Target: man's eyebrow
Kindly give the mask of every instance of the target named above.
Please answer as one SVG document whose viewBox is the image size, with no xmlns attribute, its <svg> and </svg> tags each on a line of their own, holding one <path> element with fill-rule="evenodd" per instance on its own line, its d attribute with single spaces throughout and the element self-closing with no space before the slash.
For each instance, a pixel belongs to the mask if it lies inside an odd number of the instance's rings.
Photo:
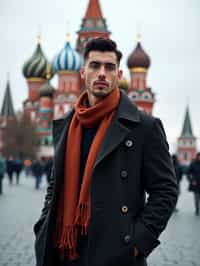
<svg viewBox="0 0 200 266">
<path fill-rule="evenodd" d="M 117 65 L 113 62 L 104 62 L 93 60 L 95 61 L 90 61 L 89 64 L 93 63 L 102 64 L 108 64 Z"/>
<path fill-rule="evenodd" d="M 103 62 L 93 60 L 93 61 L 88 62 L 91 63 L 89 64 L 94 63 L 101 64 Z"/>
</svg>

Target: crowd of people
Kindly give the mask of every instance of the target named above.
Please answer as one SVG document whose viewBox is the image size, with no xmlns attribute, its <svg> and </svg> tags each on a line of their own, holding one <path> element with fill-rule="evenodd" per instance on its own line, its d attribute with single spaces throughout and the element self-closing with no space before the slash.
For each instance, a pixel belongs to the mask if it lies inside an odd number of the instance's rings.
<svg viewBox="0 0 200 266">
<path fill-rule="evenodd" d="M 47 158 L 44 158 L 44 157 L 33 160 L 28 159 L 22 160 L 19 158 L 15 158 L 12 156 L 7 157 L 9 158 L 4 158 L 0 153 L 0 195 L 3 194 L 3 179 L 7 174 L 9 184 L 12 185 L 14 184 L 14 178 L 16 178 L 16 182 L 15 180 L 16 185 L 20 185 L 20 178 L 22 171 L 24 171 L 26 176 L 26 177 L 31 176 L 35 179 L 35 189 L 39 190 L 42 179 L 42 176 L 45 175 L 47 183 L 49 183 L 50 179 L 52 164 L 52 159 L 51 157 Z"/>
<path fill-rule="evenodd" d="M 26 176 L 33 176 L 35 180 L 35 189 L 38 190 L 40 186 L 42 180 L 42 176 L 45 175 L 47 183 L 51 182 L 50 181 L 51 171 L 53 162 L 52 158 L 38 158 L 32 161 L 30 159 L 26 159 L 23 161 L 18 158 L 13 158 L 13 156 L 9 156 L 6 160 L 0 153 L 0 195 L 3 193 L 2 182 L 5 175 L 7 174 L 8 180 L 11 186 L 14 182 L 14 176 L 16 179 L 16 184 L 19 185 L 21 172 L 24 170 Z M 174 154 L 172 155 L 172 159 L 177 180 L 178 186 L 179 196 L 181 192 L 180 187 L 181 180 L 185 174 L 188 181 L 188 191 L 194 193 L 194 207 L 196 216 L 200 215 L 200 151 L 188 167 L 184 166 L 179 163 L 178 157 Z M 179 211 L 178 208 L 175 208 L 175 212 Z"/>
<path fill-rule="evenodd" d="M 176 154 L 172 155 L 173 165 L 174 163 L 174 168 L 177 180 L 178 188 L 178 192 L 180 196 L 181 189 L 180 191 L 180 184 L 183 176 L 185 175 L 188 181 L 188 191 L 194 193 L 194 203 L 195 215 L 198 216 L 200 215 L 200 153 L 199 151 L 196 155 L 195 159 L 187 166 L 185 166 L 181 165 Z M 175 207 L 175 211 L 178 211 L 177 207 L 176 209 Z"/>
</svg>

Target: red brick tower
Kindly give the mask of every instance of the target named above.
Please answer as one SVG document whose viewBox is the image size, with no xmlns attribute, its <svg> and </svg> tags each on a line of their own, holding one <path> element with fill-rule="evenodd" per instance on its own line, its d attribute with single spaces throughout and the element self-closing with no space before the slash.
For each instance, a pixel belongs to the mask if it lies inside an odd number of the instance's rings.
<svg viewBox="0 0 200 266">
<path fill-rule="evenodd" d="M 49 146 L 52 145 L 52 130 L 53 110 L 53 96 L 55 91 L 54 87 L 52 87 L 50 83 L 51 75 L 50 65 L 48 65 L 47 70 L 47 74 L 46 76 L 47 82 L 41 86 L 40 90 L 39 119 L 37 130 L 40 137 L 41 143 L 41 145 L 45 146 Z"/>
<path fill-rule="evenodd" d="M 130 73 L 131 79 L 129 87 L 128 94 L 130 98 L 138 107 L 140 109 L 152 115 L 152 111 L 155 100 L 154 94 L 151 89 L 147 85 L 147 81 L 146 83 L 148 69 L 150 66 L 150 58 L 143 49 L 141 43 L 140 36 L 138 35 L 137 39 L 137 43 L 136 47 L 133 52 L 132 52 L 128 58 L 127 63 Z"/>
<path fill-rule="evenodd" d="M 177 152 L 179 160 L 183 165 L 188 165 L 191 161 L 191 160 L 195 158 L 196 153 L 197 149 L 196 138 L 193 134 L 189 110 L 189 108 L 187 105 L 184 122 L 182 130 L 181 135 L 178 139 L 178 147 Z"/>
<path fill-rule="evenodd" d="M 110 32 L 108 31 L 105 18 L 104 19 L 99 1 L 100 0 L 89 0 L 89 1 L 85 16 L 82 21 L 81 28 L 77 33 L 78 33 L 78 38 L 76 47 L 77 51 L 82 52 L 85 46 L 86 42 L 92 38 L 99 37 L 109 38 L 110 34 Z"/>
</svg>

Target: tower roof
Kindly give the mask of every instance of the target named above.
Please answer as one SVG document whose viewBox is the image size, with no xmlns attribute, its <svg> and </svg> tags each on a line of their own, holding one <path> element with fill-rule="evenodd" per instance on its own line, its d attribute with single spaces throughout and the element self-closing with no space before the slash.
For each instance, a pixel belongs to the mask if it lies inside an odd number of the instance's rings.
<svg viewBox="0 0 200 266">
<path fill-rule="evenodd" d="M 83 64 L 83 59 L 82 55 L 78 53 L 75 49 L 72 48 L 70 43 L 71 42 L 67 41 L 63 49 L 54 57 L 52 67 L 55 72 L 60 71 L 66 70 L 75 71 L 79 71 Z"/>
<path fill-rule="evenodd" d="M 100 4 L 99 1 L 100 0 L 90 0 L 88 4 L 87 11 L 86 9 L 85 19 L 93 18 L 96 19 L 103 19 L 103 17 Z"/>
<path fill-rule="evenodd" d="M 1 112 L 1 117 L 6 117 L 4 118 L 13 117 L 15 116 L 15 112 L 14 111 L 12 99 L 11 95 L 10 84 L 9 80 L 8 79 L 6 86 L 6 88 L 3 101 Z"/>
<path fill-rule="evenodd" d="M 80 29 L 77 33 L 78 33 L 78 37 L 76 47 L 77 51 L 81 52 L 82 53 L 88 40 L 98 37 L 109 38 L 110 34 L 110 32 L 108 29 L 107 25 L 106 20 L 103 16 L 99 0 L 89 0 L 89 1 L 85 15 L 82 21 Z"/>
<path fill-rule="evenodd" d="M 186 109 L 185 118 L 184 117 L 184 122 L 182 130 L 181 137 L 194 137 L 192 129 L 190 115 L 189 111 L 189 107 L 187 105 Z"/>
<path fill-rule="evenodd" d="M 41 78 L 46 79 L 46 72 L 47 66 L 49 63 L 43 51 L 39 40 L 36 47 L 36 48 L 32 56 L 24 63 L 23 68 L 23 74 L 25 78 Z M 53 75 L 53 73 L 50 74 Z"/>
<path fill-rule="evenodd" d="M 141 67 L 146 69 L 149 68 L 151 61 L 150 63 L 150 58 L 149 56 L 144 50 L 142 46 L 140 41 L 138 41 L 137 44 L 136 48 L 133 51 L 128 58 L 127 63 L 129 69 L 134 68 Z"/>
<path fill-rule="evenodd" d="M 40 88 L 40 97 L 52 97 L 55 91 L 54 87 L 50 85 L 52 84 L 49 83 L 49 81 L 45 82 Z"/>
<path fill-rule="evenodd" d="M 105 18 L 104 19 L 99 0 L 89 0 L 88 6 L 84 17 L 82 21 L 82 23 L 80 31 L 78 31 L 79 35 L 81 33 L 93 33 L 97 34 L 98 32 L 98 35 L 92 36 L 90 37 L 98 37 L 103 35 L 101 34 L 106 34 L 106 35 L 108 38 L 110 33 L 108 30 Z"/>
</svg>

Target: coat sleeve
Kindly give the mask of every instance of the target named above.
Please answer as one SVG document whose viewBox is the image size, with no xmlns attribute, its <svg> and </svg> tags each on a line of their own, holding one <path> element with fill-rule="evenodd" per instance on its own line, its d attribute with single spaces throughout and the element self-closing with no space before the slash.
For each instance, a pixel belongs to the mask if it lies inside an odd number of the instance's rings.
<svg viewBox="0 0 200 266">
<path fill-rule="evenodd" d="M 54 167 L 52 167 L 51 171 L 51 175 L 49 184 L 47 188 L 47 191 L 44 202 L 44 205 L 42 209 L 41 214 L 39 219 L 34 226 L 33 230 L 34 230 L 35 235 L 36 235 L 45 219 L 47 215 L 52 199 L 53 195 L 54 183 Z"/>
<path fill-rule="evenodd" d="M 153 124 L 149 130 L 145 139 L 144 148 L 143 175 L 145 187 L 145 191 L 147 192 L 148 196 L 144 209 L 135 226 L 135 245 L 144 256 L 148 256 L 156 246 L 160 244 L 158 238 L 162 231 L 164 230 L 176 204 L 177 198 L 177 184 L 173 166 L 165 133 L 161 121 L 158 119 L 154 119 Z"/>
</svg>

